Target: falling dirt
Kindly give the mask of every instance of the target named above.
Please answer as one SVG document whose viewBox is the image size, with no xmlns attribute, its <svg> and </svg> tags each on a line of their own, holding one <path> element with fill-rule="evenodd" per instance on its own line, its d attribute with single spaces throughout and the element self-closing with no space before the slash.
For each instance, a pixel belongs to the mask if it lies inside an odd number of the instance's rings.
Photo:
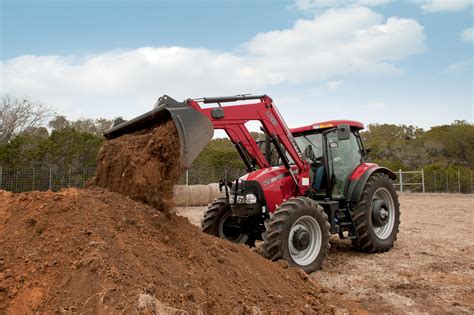
<svg viewBox="0 0 474 315">
<path fill-rule="evenodd" d="M 300 312 L 332 312 L 335 308 L 323 304 L 319 298 L 319 287 L 300 270 L 289 268 L 282 263 L 272 263 L 242 245 L 237 245 L 202 233 L 185 218 L 174 215 L 166 215 L 148 206 L 102 188 L 87 190 L 68 189 L 58 193 L 48 192 L 33 192 L 14 195 L 0 191 L 0 313 L 15 314 L 66 312 L 81 313 L 134 313 L 149 300 L 157 302 L 147 308 L 158 312 L 159 307 L 195 313 L 199 312 L 219 314 L 257 311 Z"/>
<path fill-rule="evenodd" d="M 181 174 L 180 162 L 180 146 L 177 131 L 171 119 L 162 124 L 105 142 L 98 155 L 98 163 L 95 176 L 89 186 L 99 186 L 148 204 L 161 211 L 165 211 L 172 208 L 172 191 Z"/>
</svg>

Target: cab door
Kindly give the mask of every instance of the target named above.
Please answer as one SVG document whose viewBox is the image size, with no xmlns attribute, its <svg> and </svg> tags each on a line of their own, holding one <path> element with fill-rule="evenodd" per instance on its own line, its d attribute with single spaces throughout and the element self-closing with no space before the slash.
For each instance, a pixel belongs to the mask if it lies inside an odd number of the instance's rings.
<svg viewBox="0 0 474 315">
<path fill-rule="evenodd" d="M 327 133 L 327 144 L 329 176 L 330 176 L 332 191 L 331 190 L 333 199 L 341 199 L 345 198 L 346 185 L 350 176 L 357 166 L 359 166 L 362 160 L 362 151 L 355 135 L 351 132 L 349 140 L 339 140 L 336 130 Z"/>
</svg>

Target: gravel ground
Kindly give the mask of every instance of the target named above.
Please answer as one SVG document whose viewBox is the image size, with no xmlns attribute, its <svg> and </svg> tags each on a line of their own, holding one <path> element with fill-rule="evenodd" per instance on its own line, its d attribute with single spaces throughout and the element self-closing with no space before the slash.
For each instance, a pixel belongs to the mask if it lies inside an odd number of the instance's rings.
<svg viewBox="0 0 474 315">
<path fill-rule="evenodd" d="M 314 273 L 310 276 L 321 284 L 328 292 L 328 298 L 335 294 L 348 301 L 344 307 L 358 313 L 387 313 L 474 314 L 474 241 L 471 235 L 474 228 L 474 195 L 438 194 L 404 194 L 400 196 L 401 210 L 401 221 L 399 237 L 392 250 L 382 254 L 367 254 L 358 252 L 351 248 L 350 242 L 333 237 L 331 241 L 332 248 L 320 271 Z M 199 225 L 205 207 L 177 208 L 178 213 L 189 218 L 191 223 Z"/>
</svg>

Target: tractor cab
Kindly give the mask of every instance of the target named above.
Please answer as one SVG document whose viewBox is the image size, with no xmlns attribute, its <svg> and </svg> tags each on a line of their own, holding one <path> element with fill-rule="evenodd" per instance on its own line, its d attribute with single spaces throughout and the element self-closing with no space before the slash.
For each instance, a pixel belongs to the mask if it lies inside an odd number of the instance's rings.
<svg viewBox="0 0 474 315">
<path fill-rule="evenodd" d="M 311 187 L 311 196 L 315 199 L 320 199 L 329 198 L 335 200 L 340 200 L 345 199 L 348 181 L 354 170 L 366 160 L 366 153 L 359 132 L 365 126 L 360 122 L 344 120 L 335 120 L 333 121 L 325 121 L 302 127 L 290 129 L 298 146 L 302 152 L 303 157 L 310 163 L 311 167 L 310 175 Z M 341 128 L 349 128 L 341 138 Z"/>
<path fill-rule="evenodd" d="M 367 153 L 363 145 L 359 131 L 363 129 L 364 125 L 360 122 L 347 120 L 335 120 L 331 121 L 318 122 L 311 125 L 290 129 L 296 143 L 302 153 L 302 157 L 311 165 L 309 180 L 310 180 L 310 195 L 312 199 L 320 200 L 327 198 L 334 200 L 344 200 L 348 181 L 353 171 L 367 159 Z M 274 145 L 263 136 L 257 142 L 261 150 L 271 165 L 275 167 L 284 165 Z M 345 139 L 340 137 L 340 126 L 348 126 L 349 129 Z M 294 164 L 290 156 L 286 155 L 291 164 Z"/>
</svg>

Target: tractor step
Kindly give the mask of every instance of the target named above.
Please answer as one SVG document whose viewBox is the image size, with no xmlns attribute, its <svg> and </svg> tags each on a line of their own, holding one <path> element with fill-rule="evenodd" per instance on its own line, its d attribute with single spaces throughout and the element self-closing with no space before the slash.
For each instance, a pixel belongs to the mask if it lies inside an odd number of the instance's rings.
<svg viewBox="0 0 474 315">
<path fill-rule="evenodd" d="M 358 238 L 357 232 L 355 228 L 349 208 L 341 208 L 343 209 L 339 209 L 336 213 L 336 217 L 339 223 L 340 229 L 338 233 L 340 238 L 343 239 L 349 239 L 353 240 Z M 343 232 L 348 230 L 349 234 L 348 236 L 344 236 Z"/>
<path fill-rule="evenodd" d="M 338 224 L 342 227 L 346 227 L 351 226 L 354 224 L 351 222 L 341 222 Z"/>
<path fill-rule="evenodd" d="M 331 234 L 335 234 L 336 233 L 340 230 L 337 218 L 337 213 L 339 210 L 339 203 L 340 202 L 327 199 L 318 202 L 319 205 L 323 207 L 324 211 L 327 215 L 331 226 L 330 230 Z"/>
</svg>

